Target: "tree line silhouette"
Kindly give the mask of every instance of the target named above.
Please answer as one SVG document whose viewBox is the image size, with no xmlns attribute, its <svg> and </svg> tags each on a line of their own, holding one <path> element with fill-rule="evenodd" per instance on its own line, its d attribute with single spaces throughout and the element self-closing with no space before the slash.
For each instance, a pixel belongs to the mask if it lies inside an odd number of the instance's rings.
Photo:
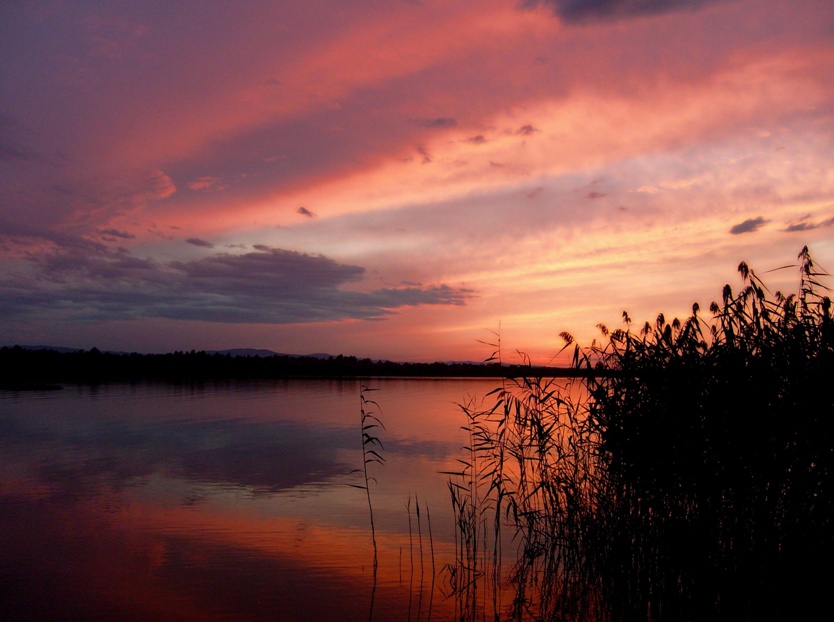
<svg viewBox="0 0 834 622">
<path fill-rule="evenodd" d="M 295 377 L 367 377 L 382 376 L 405 377 L 511 377 L 531 374 L 530 366 L 489 363 L 448 362 L 419 363 L 397 362 L 341 355 L 327 357 L 282 355 L 252 356 L 191 350 L 159 354 L 121 353 L 102 352 L 95 347 L 89 350 L 63 351 L 12 346 L 0 348 L 0 363 L 5 371 L 0 382 L 0 388 L 10 389 L 45 388 L 63 383 L 89 383 L 151 381 L 191 382 L 225 380 L 272 379 Z M 576 373 L 570 369 L 540 367 L 534 370 L 548 377 Z"/>
</svg>

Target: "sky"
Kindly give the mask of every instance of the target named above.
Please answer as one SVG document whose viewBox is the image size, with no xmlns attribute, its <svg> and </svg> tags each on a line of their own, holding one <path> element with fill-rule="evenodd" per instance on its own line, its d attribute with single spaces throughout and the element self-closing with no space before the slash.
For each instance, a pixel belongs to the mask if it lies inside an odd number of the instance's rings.
<svg viewBox="0 0 834 622">
<path fill-rule="evenodd" d="M 599 336 L 598 323 L 619 328 L 624 310 L 639 324 L 658 315 L 687 317 L 694 301 L 706 310 L 725 285 L 742 286 L 736 268 L 743 259 L 775 290 L 797 291 L 796 257 L 805 244 L 821 267 L 834 271 L 834 6 L 830 0 L 334 0 L 12 1 L 0 5 L 0 345 L 27 344 L 144 352 L 252 347 L 297 354 L 326 353 L 404 361 L 484 360 L 498 333 L 505 362 L 518 362 L 521 351 L 541 365 L 555 360 L 565 330 L 586 345 Z"/>
</svg>

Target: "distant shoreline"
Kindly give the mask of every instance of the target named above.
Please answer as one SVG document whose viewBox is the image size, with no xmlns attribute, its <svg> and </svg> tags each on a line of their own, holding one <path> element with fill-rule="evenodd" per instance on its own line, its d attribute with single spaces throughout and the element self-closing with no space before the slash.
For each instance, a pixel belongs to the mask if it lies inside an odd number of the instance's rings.
<svg viewBox="0 0 834 622">
<path fill-rule="evenodd" d="M 0 348 L 0 362 L 8 372 L 0 384 L 0 390 L 52 390 L 60 388 L 61 383 L 84 384 L 111 382 L 154 381 L 185 382 L 298 378 L 350 378 L 373 377 L 456 378 L 566 377 L 582 377 L 588 373 L 571 368 L 512 365 L 493 363 L 404 363 L 363 359 L 352 356 L 300 356 L 276 354 L 251 356 L 201 351 L 175 352 L 164 354 L 114 353 L 102 352 L 96 349 L 72 351 L 14 346 Z"/>
</svg>

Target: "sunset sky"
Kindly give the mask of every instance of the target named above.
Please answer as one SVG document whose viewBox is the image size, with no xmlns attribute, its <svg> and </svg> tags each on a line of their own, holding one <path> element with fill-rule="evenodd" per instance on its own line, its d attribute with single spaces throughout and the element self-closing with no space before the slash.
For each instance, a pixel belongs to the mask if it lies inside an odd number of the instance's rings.
<svg viewBox="0 0 834 622">
<path fill-rule="evenodd" d="M 480 360 L 492 353 L 481 342 L 500 329 L 507 362 L 517 362 L 516 349 L 545 364 L 563 345 L 557 334 L 567 330 L 586 343 L 597 335 L 596 323 L 618 326 L 623 309 L 640 323 L 659 314 L 685 316 L 696 300 L 705 310 L 726 282 L 738 287 L 737 264 L 744 259 L 776 289 L 796 290 L 797 269 L 764 272 L 794 262 L 804 244 L 822 267 L 834 271 L 834 4 L 829 0 L 476 0 L 20 1 L 0 5 L 0 345 L 35 344 L 145 352 L 253 347 L 298 354 L 321 352 L 410 361 Z"/>
</svg>

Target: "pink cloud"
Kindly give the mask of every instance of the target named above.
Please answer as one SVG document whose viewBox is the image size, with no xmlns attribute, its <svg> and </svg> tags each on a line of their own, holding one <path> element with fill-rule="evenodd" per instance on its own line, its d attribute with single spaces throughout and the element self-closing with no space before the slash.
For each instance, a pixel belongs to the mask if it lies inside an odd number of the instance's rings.
<svg viewBox="0 0 834 622">
<path fill-rule="evenodd" d="M 245 257 L 245 249 L 262 244 L 365 268 L 356 292 L 384 292 L 405 280 L 477 289 L 484 296 L 462 310 L 452 303 L 430 316 L 458 338 L 496 312 L 540 330 L 558 307 L 571 322 L 598 312 L 583 302 L 582 275 L 612 301 L 622 295 L 620 264 L 639 271 L 642 287 L 670 290 L 647 247 L 670 265 L 709 255 L 716 263 L 745 252 L 755 259 L 757 243 L 782 252 L 802 234 L 812 242 L 825 236 L 834 192 L 831 181 L 834 52 L 830 35 L 831 2 L 772 0 L 674 3 L 673 10 L 654 2 L 580 4 L 560 1 L 519 3 L 510 1 L 351 4 L 328 2 L 91 5 L 83 14 L 61 5 L 20 9 L 0 29 L 1 63 L 0 176 L 5 198 L 0 210 L 0 253 L 18 259 L 61 251 L 67 263 L 116 267 L 188 264 L 206 239 Z M 404 317 L 389 318 L 403 340 L 429 318 L 422 307 L 409 308 Z M 727 236 L 731 228 L 759 219 L 773 223 L 750 236 Z M 27 270 L 7 268 L 5 284 L 17 284 Z M 444 291 L 419 291 L 427 299 Z M 172 239 L 171 227 L 188 233 Z M 18 32 L 32 33 L 24 46 Z M 554 284 L 573 295 L 563 299 Z"/>
</svg>

